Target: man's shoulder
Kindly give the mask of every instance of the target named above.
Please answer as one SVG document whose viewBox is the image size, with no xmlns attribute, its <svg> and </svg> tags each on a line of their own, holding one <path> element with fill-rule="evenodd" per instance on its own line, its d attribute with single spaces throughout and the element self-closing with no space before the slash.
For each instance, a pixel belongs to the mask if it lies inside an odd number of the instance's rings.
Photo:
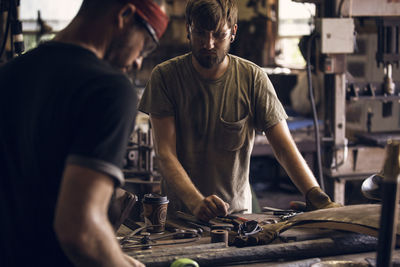
<svg viewBox="0 0 400 267">
<path fill-rule="evenodd" d="M 54 42 L 50 41 L 41 45 L 37 48 L 37 53 L 41 53 L 39 57 L 48 57 L 44 55 L 58 56 L 59 60 L 56 61 L 51 59 L 46 60 L 45 67 L 48 71 L 57 73 L 62 72 L 63 74 L 60 79 L 70 86 L 80 91 L 83 87 L 86 92 L 100 93 L 98 92 L 102 91 L 106 92 L 119 90 L 120 94 L 124 94 L 123 91 L 129 92 L 132 88 L 132 84 L 126 75 L 119 70 L 113 67 L 107 62 L 99 58 L 91 51 L 78 45 L 59 42 Z M 54 63 L 54 70 L 51 70 L 51 64 Z"/>
<path fill-rule="evenodd" d="M 131 87 L 131 83 L 125 74 L 124 74 L 119 70 L 113 67 L 107 62 L 99 58 L 91 51 L 83 47 L 76 45 L 58 42 L 48 42 L 38 47 L 51 52 L 51 54 L 59 54 L 62 59 L 62 63 L 57 65 L 61 69 L 67 70 L 66 74 L 68 73 L 71 77 L 75 77 L 79 80 L 89 84 L 99 85 L 107 88 L 110 85 L 114 85 L 111 87 Z"/>
<path fill-rule="evenodd" d="M 249 60 L 235 55 L 229 54 L 229 56 L 234 64 L 235 64 L 241 67 L 257 70 L 262 70 L 260 66 L 259 66 L 255 63 Z"/>
<path fill-rule="evenodd" d="M 62 68 L 63 66 L 66 68 L 71 68 L 71 70 L 80 71 L 88 71 L 113 72 L 116 70 L 110 66 L 107 62 L 101 59 L 92 51 L 86 48 L 79 45 L 55 41 L 50 41 L 42 44 L 35 48 L 32 53 L 49 61 L 50 63 L 57 64 L 57 67 Z M 58 60 L 50 58 L 51 57 L 58 57 Z"/>
<path fill-rule="evenodd" d="M 188 62 L 189 62 L 191 53 L 187 53 L 187 54 L 180 55 L 173 58 L 167 60 L 157 65 L 156 68 L 160 69 L 162 71 L 167 71 L 173 69 L 179 68 L 181 67 L 185 67 Z"/>
<path fill-rule="evenodd" d="M 240 57 L 235 55 L 229 54 L 232 64 L 232 67 L 237 68 L 242 72 L 259 73 L 265 73 L 260 66 L 259 66 L 255 63 L 251 61 Z"/>
</svg>

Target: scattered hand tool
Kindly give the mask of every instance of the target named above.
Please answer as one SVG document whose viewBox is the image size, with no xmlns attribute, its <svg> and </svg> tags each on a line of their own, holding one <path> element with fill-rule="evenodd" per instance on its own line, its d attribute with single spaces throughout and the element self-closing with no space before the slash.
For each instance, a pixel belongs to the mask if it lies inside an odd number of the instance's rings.
<svg viewBox="0 0 400 267">
<path fill-rule="evenodd" d="M 199 234 L 200 234 L 201 236 L 204 231 L 204 229 L 203 228 L 207 226 L 203 226 L 199 225 L 189 222 L 185 222 L 185 225 L 182 225 L 170 220 L 167 220 L 165 225 L 165 229 L 170 232 L 177 232 L 181 230 L 186 230 L 195 231 Z"/>
<path fill-rule="evenodd" d="M 266 206 L 262 208 L 263 215 L 264 214 L 279 215 L 286 214 L 290 212 L 294 212 L 299 210 L 295 209 L 283 209 L 275 208 Z M 292 202 L 294 203 L 296 201 L 292 201 L 291 204 Z"/>
<path fill-rule="evenodd" d="M 301 212 L 307 211 L 307 206 L 305 202 L 301 201 L 291 201 L 289 204 L 291 208 L 297 211 L 303 211 Z"/>
<path fill-rule="evenodd" d="M 185 223 L 192 227 L 196 230 L 198 234 L 202 235 L 205 232 L 210 232 L 210 227 L 199 225 L 195 223 L 191 222 L 187 222 Z"/>
<path fill-rule="evenodd" d="M 217 217 L 217 219 L 222 221 L 225 222 L 232 223 L 234 227 L 233 229 L 238 235 L 245 236 L 251 235 L 256 233 L 262 230 L 261 226 L 259 226 L 258 222 L 254 220 L 250 220 L 246 219 L 246 218 L 231 214 L 231 215 Z"/>
<path fill-rule="evenodd" d="M 180 211 L 177 211 L 175 214 L 177 218 L 178 218 L 184 221 L 190 225 L 195 227 L 199 227 L 203 229 L 203 231 L 208 231 L 208 232 L 213 228 L 217 227 L 224 228 L 233 228 L 231 221 L 227 222 L 227 221 L 221 223 L 221 221 L 217 221 L 213 219 L 208 222 L 202 221 L 198 219 L 194 216 Z"/>
<path fill-rule="evenodd" d="M 141 232 L 139 236 L 132 235 L 128 235 L 122 242 L 120 241 L 121 246 L 123 250 L 138 248 L 149 249 L 153 246 L 165 245 L 169 245 L 181 243 L 185 243 L 197 241 L 201 236 L 194 230 L 179 230 L 173 233 L 153 237 L 150 233 L 146 232 Z M 179 239 L 186 239 L 179 242 L 175 241 L 162 243 L 156 243 L 157 240 L 166 239 L 168 238 Z M 135 234 L 139 233 L 140 230 L 144 230 L 146 228 L 143 228 L 138 231 L 135 231 Z"/>
<path fill-rule="evenodd" d="M 274 208 L 270 207 L 264 207 L 262 208 L 263 214 L 269 214 L 278 216 L 281 221 L 283 221 L 289 219 L 298 214 L 300 214 L 304 212 L 303 206 L 300 201 L 292 201 L 291 203 L 290 201 L 290 206 L 294 208 L 292 209 L 286 209 L 288 210 Z M 305 202 L 304 204 L 304 209 L 305 207 Z"/>
<path fill-rule="evenodd" d="M 178 210 L 175 214 L 178 218 L 183 220 L 186 221 L 209 227 L 213 226 L 212 225 L 212 224 L 208 222 L 202 221 L 198 219 L 195 216 L 179 211 Z"/>
</svg>

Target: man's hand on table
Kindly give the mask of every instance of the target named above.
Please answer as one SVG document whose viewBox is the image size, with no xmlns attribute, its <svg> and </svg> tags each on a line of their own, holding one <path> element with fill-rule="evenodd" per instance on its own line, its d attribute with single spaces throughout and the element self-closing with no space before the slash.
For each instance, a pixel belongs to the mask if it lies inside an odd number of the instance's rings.
<svg viewBox="0 0 400 267">
<path fill-rule="evenodd" d="M 327 194 L 320 189 L 322 188 L 315 186 L 317 187 L 313 187 L 307 192 L 306 197 L 306 208 L 308 211 L 320 209 L 334 208 L 338 207 L 342 207 L 342 205 L 338 203 L 331 201 L 331 200 Z"/>
<path fill-rule="evenodd" d="M 194 210 L 193 213 L 197 218 L 203 221 L 208 221 L 218 216 L 224 216 L 228 215 L 228 212 L 229 204 L 223 201 L 222 199 L 215 195 L 211 195 L 209 196 L 204 198 L 197 206 Z"/>
<path fill-rule="evenodd" d="M 301 201 L 291 201 L 290 204 L 290 208 L 299 211 L 311 211 L 320 209 L 324 209 L 342 207 L 342 205 L 338 203 L 332 201 L 330 198 L 320 187 L 316 186 L 317 187 L 312 187 L 306 194 L 306 203 Z"/>
</svg>

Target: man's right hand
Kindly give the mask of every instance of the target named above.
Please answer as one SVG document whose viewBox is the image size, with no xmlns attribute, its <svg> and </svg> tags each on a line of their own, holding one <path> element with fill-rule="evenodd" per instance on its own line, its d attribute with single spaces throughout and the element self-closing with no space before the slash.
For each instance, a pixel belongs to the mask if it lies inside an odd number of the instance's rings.
<svg viewBox="0 0 400 267">
<path fill-rule="evenodd" d="M 228 213 L 229 204 L 223 201 L 222 199 L 215 195 L 211 195 L 209 196 L 204 198 L 200 203 L 195 209 L 193 213 L 197 218 L 204 221 L 208 221 L 218 216 L 226 216 Z"/>
</svg>

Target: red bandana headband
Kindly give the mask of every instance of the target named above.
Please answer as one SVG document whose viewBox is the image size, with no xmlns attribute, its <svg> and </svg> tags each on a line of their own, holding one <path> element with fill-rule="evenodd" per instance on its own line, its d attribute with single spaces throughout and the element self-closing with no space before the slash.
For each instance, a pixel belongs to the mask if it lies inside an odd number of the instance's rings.
<svg viewBox="0 0 400 267">
<path fill-rule="evenodd" d="M 137 14 L 149 25 L 146 25 L 148 30 L 157 43 L 161 37 L 164 33 L 167 27 L 168 23 L 168 17 L 164 11 L 154 2 L 151 0 L 130 0 L 131 3 L 134 4 L 137 9 Z"/>
</svg>

